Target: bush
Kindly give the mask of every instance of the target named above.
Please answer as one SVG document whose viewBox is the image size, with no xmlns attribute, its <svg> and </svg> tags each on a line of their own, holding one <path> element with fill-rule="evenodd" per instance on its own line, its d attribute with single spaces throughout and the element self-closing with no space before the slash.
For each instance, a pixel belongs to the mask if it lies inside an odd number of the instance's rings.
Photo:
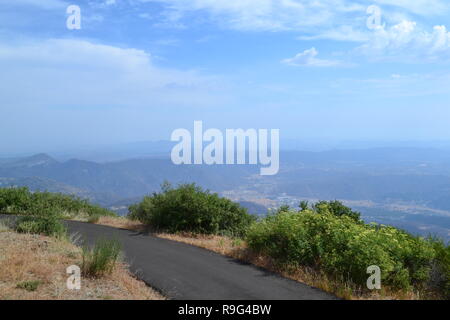
<svg viewBox="0 0 450 320">
<path fill-rule="evenodd" d="M 97 205 L 90 204 L 88 201 L 69 195 L 46 192 L 30 192 L 29 189 L 25 188 L 0 188 L 0 213 L 5 214 L 27 215 L 38 216 L 46 216 L 57 215 L 61 217 L 66 217 L 71 218 L 78 215 L 97 216 L 116 216 L 116 214 Z"/>
<path fill-rule="evenodd" d="M 433 278 L 433 285 L 437 287 L 441 292 L 443 292 L 446 299 L 450 299 L 450 246 L 446 246 L 442 240 L 432 238 L 429 239 L 433 246 L 436 253 L 436 257 L 432 274 Z"/>
<path fill-rule="evenodd" d="M 31 292 L 32 291 L 36 291 L 38 287 L 41 283 L 41 281 L 37 280 L 32 280 L 30 281 L 25 281 L 18 283 L 16 287 L 20 289 L 23 289 Z"/>
<path fill-rule="evenodd" d="M 138 220 L 145 224 L 148 224 L 156 228 L 167 230 L 173 232 L 183 231 L 206 234 L 216 234 L 223 233 L 231 235 L 242 235 L 254 219 L 251 215 L 248 214 L 246 209 L 228 199 L 219 197 L 218 195 L 203 190 L 194 184 L 183 184 L 175 189 L 167 184 L 162 186 L 162 192 L 153 194 L 152 196 L 145 197 L 141 203 L 129 207 L 131 219 Z"/>
<path fill-rule="evenodd" d="M 113 271 L 120 254 L 121 247 L 120 242 L 116 240 L 112 240 L 100 239 L 95 245 L 92 249 L 85 247 L 83 248 L 82 261 L 82 271 L 85 276 L 96 277 L 100 277 L 109 274 Z"/>
<path fill-rule="evenodd" d="M 307 266 L 320 270 L 340 280 L 349 281 L 360 286 L 365 286 L 368 275 L 366 271 L 368 266 L 375 265 L 380 266 L 382 273 L 382 284 L 398 289 L 423 288 L 428 286 L 433 265 L 438 261 L 448 268 L 449 264 L 441 258 L 432 242 L 411 235 L 398 229 L 374 224 L 365 224 L 345 214 L 338 216 L 328 212 L 318 213 L 309 209 L 298 212 L 282 212 L 268 217 L 262 221 L 253 225 L 248 231 L 246 239 L 249 247 L 258 252 L 263 253 L 275 259 L 280 265 Z M 444 250 L 448 255 L 448 247 L 443 246 Z"/>
<path fill-rule="evenodd" d="M 48 236 L 59 237 L 63 237 L 67 235 L 67 231 L 66 228 L 60 220 L 54 214 L 49 216 L 42 217 L 38 217 L 28 216 L 20 217 L 16 223 L 15 230 L 20 233 L 41 234 Z"/>
<path fill-rule="evenodd" d="M 314 204 L 312 210 L 319 214 L 330 214 L 334 215 L 338 217 L 346 216 L 356 221 L 360 221 L 360 213 L 342 204 L 342 202 L 336 200 L 334 201 L 320 201 Z M 304 204 L 300 203 L 300 207 L 303 208 Z"/>
</svg>

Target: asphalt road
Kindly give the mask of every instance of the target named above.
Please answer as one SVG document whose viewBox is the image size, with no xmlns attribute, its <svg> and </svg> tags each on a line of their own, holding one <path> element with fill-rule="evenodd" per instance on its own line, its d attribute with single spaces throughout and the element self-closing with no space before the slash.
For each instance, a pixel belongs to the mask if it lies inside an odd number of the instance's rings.
<svg viewBox="0 0 450 320">
<path fill-rule="evenodd" d="M 295 300 L 314 300 L 335 299 L 337 298 L 318 289 L 290 280 L 256 267 L 212 252 L 207 250 L 182 243 L 158 238 L 137 232 L 81 222 L 66 221 L 70 234 L 77 234 L 81 241 L 88 245 L 92 245 L 99 238 L 117 239 L 121 242 L 124 259 L 130 266 L 131 271 L 139 278 L 149 285 L 159 290 L 168 298 L 194 300 L 198 299 L 227 300 L 276 300 L 280 299 Z"/>
</svg>

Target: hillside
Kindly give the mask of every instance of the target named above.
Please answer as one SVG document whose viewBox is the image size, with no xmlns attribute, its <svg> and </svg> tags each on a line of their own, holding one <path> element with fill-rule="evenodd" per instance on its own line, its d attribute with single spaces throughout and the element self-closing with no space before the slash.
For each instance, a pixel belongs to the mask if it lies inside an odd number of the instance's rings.
<svg viewBox="0 0 450 320">
<path fill-rule="evenodd" d="M 34 190 L 45 190 L 76 194 L 107 207 L 115 207 L 119 213 L 126 213 L 128 205 L 157 190 L 166 179 L 173 183 L 194 182 L 244 204 L 253 213 L 265 213 L 267 209 L 286 204 L 296 206 L 300 200 L 339 199 L 361 211 L 363 215 L 379 222 L 398 225 L 416 233 L 436 233 L 445 238 L 450 239 L 448 224 L 450 217 L 450 152 L 446 150 L 418 148 L 382 148 L 363 150 L 339 150 L 319 152 L 283 151 L 280 157 L 282 164 L 280 172 L 276 177 L 259 177 L 257 166 L 175 166 L 166 158 L 142 158 L 108 162 L 95 162 L 76 159 L 58 161 L 45 154 L 41 154 L 25 158 L 0 159 L 0 186 L 18 185 L 27 186 Z"/>
</svg>

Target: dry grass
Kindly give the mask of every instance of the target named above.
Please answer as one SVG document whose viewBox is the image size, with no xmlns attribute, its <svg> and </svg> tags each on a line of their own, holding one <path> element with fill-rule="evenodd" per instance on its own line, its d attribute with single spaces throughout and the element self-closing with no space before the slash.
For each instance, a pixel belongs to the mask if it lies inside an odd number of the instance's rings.
<svg viewBox="0 0 450 320">
<path fill-rule="evenodd" d="M 132 276 L 125 264 L 119 263 L 112 274 L 98 279 L 90 279 L 82 277 L 81 290 L 69 290 L 66 286 L 67 277 L 66 268 L 72 265 L 81 265 L 81 249 L 68 242 L 38 235 L 20 234 L 9 231 L 3 226 L 0 233 L 0 300 L 87 300 L 107 299 L 120 300 L 160 300 L 165 298 Z M 24 283 L 34 282 L 38 283 L 36 291 L 28 291 L 17 286 Z"/>
<path fill-rule="evenodd" d="M 121 229 L 135 230 L 138 231 L 145 229 L 143 224 L 139 222 L 135 221 L 132 221 L 124 217 L 115 217 L 103 216 L 99 218 L 99 220 L 94 224 L 97 224 L 109 226 Z"/>
<path fill-rule="evenodd" d="M 249 249 L 244 241 L 227 237 L 214 235 L 199 235 L 188 233 L 184 233 L 172 234 L 154 231 L 148 231 L 153 235 L 162 238 L 185 243 L 199 247 L 252 264 L 291 279 L 325 291 L 334 294 L 338 297 L 350 300 L 417 300 L 422 298 L 418 293 L 409 291 L 405 292 L 393 291 L 388 288 L 382 288 L 382 290 L 369 293 L 365 290 L 345 282 L 331 279 L 326 275 L 311 268 L 304 267 L 288 268 L 281 268 L 269 257 L 259 254 L 254 253 Z M 100 219 L 97 223 L 114 227 L 140 231 L 149 230 L 144 225 L 138 222 L 131 221 L 125 218 L 114 218 L 106 217 Z"/>
</svg>

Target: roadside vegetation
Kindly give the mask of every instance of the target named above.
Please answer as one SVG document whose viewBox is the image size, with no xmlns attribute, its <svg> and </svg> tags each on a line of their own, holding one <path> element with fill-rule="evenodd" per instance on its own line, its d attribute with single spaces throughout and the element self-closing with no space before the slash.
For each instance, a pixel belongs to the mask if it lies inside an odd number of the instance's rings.
<svg viewBox="0 0 450 320">
<path fill-rule="evenodd" d="M 449 267 L 450 248 L 439 240 L 417 237 L 393 227 L 374 224 L 367 224 L 360 220 L 357 213 L 337 202 L 332 202 L 321 202 L 310 208 L 304 208 L 300 211 L 284 210 L 269 216 L 251 227 L 245 237 L 248 247 L 253 251 L 270 257 L 283 270 L 295 269 L 299 267 L 306 267 L 323 274 L 337 282 L 346 283 L 349 288 L 364 293 L 368 275 L 366 271 L 370 265 L 380 266 L 382 284 L 392 290 L 416 292 L 424 296 L 450 298 L 448 289 L 450 288 Z"/>
<path fill-rule="evenodd" d="M 194 184 L 183 184 L 174 189 L 170 184 L 164 183 L 160 193 L 155 193 L 151 196 L 145 197 L 141 203 L 130 206 L 129 210 L 130 214 L 130 219 L 139 221 L 160 230 L 166 230 L 170 232 L 190 232 L 204 234 L 222 234 L 234 236 L 243 236 L 255 218 L 247 213 L 246 209 L 228 199 L 219 197 L 217 194 L 209 192 Z"/>
<path fill-rule="evenodd" d="M 15 231 L 19 233 L 38 234 L 54 237 L 58 238 L 63 239 L 67 237 L 67 232 L 66 228 L 60 220 L 54 215 L 50 215 L 48 216 L 25 216 L 19 217 L 14 226 Z"/>
<path fill-rule="evenodd" d="M 89 219 L 94 220 L 102 216 L 116 216 L 115 213 L 99 206 L 89 203 L 89 201 L 75 197 L 75 196 L 56 193 L 44 192 L 31 192 L 27 187 L 21 188 L 0 188 L 0 214 L 4 214 L 45 217 L 54 216 L 60 218 L 87 220 Z"/>
<path fill-rule="evenodd" d="M 31 234 L 52 237 L 58 241 L 67 242 L 66 231 L 59 218 L 79 219 L 82 215 L 89 222 L 142 231 L 146 230 L 157 236 L 198 246 L 248 262 L 335 294 L 345 299 L 450 299 L 450 246 L 437 238 L 422 238 L 393 227 L 363 222 L 359 213 L 337 201 L 322 201 L 315 203 L 301 202 L 298 210 L 285 206 L 261 218 L 255 218 L 238 204 L 201 188 L 194 184 L 181 184 L 175 188 L 166 182 L 160 191 L 144 198 L 140 203 L 130 206 L 128 218 L 118 217 L 107 210 L 93 206 L 83 200 L 59 194 L 32 193 L 25 189 L 0 189 L 0 213 L 23 215 L 16 223 L 15 230 L 25 236 Z M 116 241 L 100 241 L 95 247 L 80 249 L 78 259 L 84 275 L 92 279 L 107 277 L 118 270 L 114 267 L 120 262 L 119 255 L 120 247 Z M 367 290 L 366 283 L 368 277 L 367 268 L 373 265 L 380 266 L 382 290 Z M 34 288 L 37 283 L 21 283 L 19 287 Z M 41 279 L 21 279 L 21 281 L 32 281 Z"/>
<path fill-rule="evenodd" d="M 62 219 L 72 219 L 95 222 L 104 217 L 112 218 L 117 217 L 113 212 L 92 204 L 87 201 L 68 195 L 45 192 L 31 192 L 26 188 L 0 188 L 0 214 L 15 215 L 19 217 L 0 221 L 0 300 L 9 299 L 164 299 L 161 295 L 138 280 L 134 278 L 120 258 L 120 242 L 113 240 L 100 239 L 92 248 L 86 247 L 81 248 L 72 242 Z M 80 267 L 82 279 L 82 290 L 69 290 L 66 286 L 66 267 L 76 265 Z"/>
<path fill-rule="evenodd" d="M 121 246 L 119 241 L 115 240 L 99 239 L 93 248 L 85 247 L 82 250 L 82 265 L 81 269 L 83 274 L 88 277 L 92 277 L 96 278 L 112 274 L 120 255 Z"/>
<path fill-rule="evenodd" d="M 72 243 L 66 238 L 44 236 L 41 232 L 35 233 L 35 229 L 25 233 L 18 233 L 14 231 L 14 224 L 0 221 L 0 300 L 108 300 L 112 299 L 123 300 L 129 299 L 148 300 L 160 300 L 165 298 L 160 294 L 137 279 L 128 270 L 128 266 L 117 259 L 117 243 L 104 241 L 99 243 L 90 251 L 89 259 L 85 259 L 85 251 Z M 76 265 L 89 272 L 82 272 L 81 290 L 68 290 L 66 283 L 69 276 L 66 272 L 67 266 Z M 114 249 L 113 260 L 110 254 L 112 246 Z M 92 275 L 91 270 L 96 270 Z"/>
<path fill-rule="evenodd" d="M 129 207 L 130 219 L 139 221 L 150 228 L 158 236 L 199 246 L 258 265 L 349 299 L 369 298 L 430 299 L 450 299 L 450 247 L 439 239 L 417 237 L 397 228 L 375 224 L 367 224 L 362 221 L 359 213 L 337 201 L 322 201 L 312 204 L 301 202 L 298 211 L 285 206 L 261 219 L 257 220 L 247 214 L 246 210 L 226 199 L 221 198 L 192 184 L 174 188 L 166 184 L 160 192 L 146 198 L 140 203 Z M 367 268 L 373 265 L 380 266 L 383 290 L 367 290 L 366 283 L 368 277 Z"/>
</svg>

